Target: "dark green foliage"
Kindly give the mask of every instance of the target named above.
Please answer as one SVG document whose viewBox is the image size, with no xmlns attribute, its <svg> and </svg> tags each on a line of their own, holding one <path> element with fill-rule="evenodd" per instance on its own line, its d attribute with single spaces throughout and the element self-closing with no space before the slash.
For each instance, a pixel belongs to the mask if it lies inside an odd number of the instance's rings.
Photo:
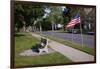
<svg viewBox="0 0 100 69">
<path fill-rule="evenodd" d="M 24 24 L 26 26 L 24 27 L 31 26 L 32 26 L 34 22 L 34 20 L 38 19 L 36 18 L 41 18 L 44 14 L 44 10 L 43 6 L 37 5 L 27 4 L 17 3 L 15 4 L 14 13 L 14 19 L 16 28 L 19 29 L 23 27 Z"/>
<path fill-rule="evenodd" d="M 43 20 L 41 23 L 43 32 L 44 31 L 51 30 L 52 29 L 51 26 L 51 21 L 48 20 L 48 18 L 44 19 Z"/>
<path fill-rule="evenodd" d="M 60 6 L 48 5 L 32 4 L 26 3 L 28 4 L 20 3 L 15 3 L 14 8 L 14 19 L 16 30 L 19 31 L 23 28 L 24 30 L 28 28 L 27 27 L 31 26 L 31 27 L 34 31 L 34 27 L 36 27 L 36 29 L 40 30 L 40 25 L 43 31 L 44 30 L 50 30 L 52 29 L 53 31 L 53 25 L 62 24 L 65 30 L 65 25 L 67 25 L 76 14 L 78 12 L 80 13 L 81 21 L 81 25 L 82 23 L 84 27 L 84 24 L 87 18 L 91 17 L 91 23 L 92 23 L 96 22 L 95 21 L 95 15 L 94 17 L 95 13 L 95 9 L 91 11 L 91 13 L 87 15 L 86 16 L 86 11 L 85 13 L 84 8 L 85 8 L 87 7 L 73 6 L 67 6 L 69 5 L 65 6 Z M 46 14 L 47 14 L 45 10 L 47 10 L 45 9 L 50 10 L 50 13 L 48 13 L 48 16 L 44 18 L 42 17 Z M 66 7 L 67 11 L 68 12 L 64 12 L 62 9 L 62 7 Z M 34 25 L 35 20 L 36 22 Z M 93 24 L 93 28 L 94 26 L 94 24 Z M 78 28 L 78 26 L 75 27 Z M 92 14 L 94 15 L 91 15 Z"/>
</svg>

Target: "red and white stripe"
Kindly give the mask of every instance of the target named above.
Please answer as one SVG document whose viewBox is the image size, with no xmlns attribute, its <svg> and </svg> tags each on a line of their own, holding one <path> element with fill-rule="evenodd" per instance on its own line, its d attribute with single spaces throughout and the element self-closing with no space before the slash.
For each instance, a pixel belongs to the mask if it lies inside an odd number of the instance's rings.
<svg viewBox="0 0 100 69">
<path fill-rule="evenodd" d="M 78 18 L 72 19 L 68 24 L 66 27 L 68 28 L 69 27 L 73 27 L 77 24 L 80 23 L 80 17 Z"/>
</svg>

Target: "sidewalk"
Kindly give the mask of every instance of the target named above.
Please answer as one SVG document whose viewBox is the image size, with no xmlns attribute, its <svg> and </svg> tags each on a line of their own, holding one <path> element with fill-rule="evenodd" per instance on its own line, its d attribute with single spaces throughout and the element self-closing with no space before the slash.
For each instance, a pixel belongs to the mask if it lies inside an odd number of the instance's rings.
<svg viewBox="0 0 100 69">
<path fill-rule="evenodd" d="M 73 48 L 60 43 L 49 39 L 50 40 L 49 45 L 51 48 L 60 53 L 67 57 L 74 62 L 83 62 L 94 61 L 94 56 L 91 55 L 81 51 Z M 40 35 L 34 34 L 32 32 L 32 36 L 37 38 L 40 39 L 42 37 Z"/>
</svg>

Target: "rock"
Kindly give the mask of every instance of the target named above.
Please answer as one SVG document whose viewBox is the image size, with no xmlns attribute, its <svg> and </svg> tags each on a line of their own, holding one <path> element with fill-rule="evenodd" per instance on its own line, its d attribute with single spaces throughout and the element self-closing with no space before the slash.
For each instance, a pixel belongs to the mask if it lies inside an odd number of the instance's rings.
<svg viewBox="0 0 100 69">
<path fill-rule="evenodd" d="M 21 56 L 36 56 L 48 54 L 55 52 L 53 49 L 49 48 L 48 49 L 48 53 L 44 52 L 43 51 L 40 55 L 39 52 L 34 51 L 33 49 L 29 49 L 24 51 L 19 54 Z"/>
</svg>

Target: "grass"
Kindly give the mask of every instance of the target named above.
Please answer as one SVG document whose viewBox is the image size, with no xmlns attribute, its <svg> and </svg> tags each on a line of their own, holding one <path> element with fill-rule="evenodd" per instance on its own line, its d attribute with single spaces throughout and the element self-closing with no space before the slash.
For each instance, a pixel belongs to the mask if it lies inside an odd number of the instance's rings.
<svg viewBox="0 0 100 69">
<path fill-rule="evenodd" d="M 19 53 L 23 52 L 25 50 L 29 49 L 36 44 L 39 40 L 34 37 L 33 38 L 30 34 L 26 33 L 16 33 L 15 36 L 15 66 L 19 66 L 32 65 L 39 65 L 54 64 L 61 64 L 66 63 L 64 64 L 69 63 L 73 62 L 61 54 L 57 52 L 56 52 L 49 54 L 37 56 L 29 56 L 31 57 L 27 56 L 20 56 Z"/>
<path fill-rule="evenodd" d="M 93 55 L 95 55 L 95 49 L 94 48 L 90 48 L 84 45 L 83 46 L 83 47 L 79 44 L 66 40 L 52 36 L 47 36 L 41 35 L 43 36 L 53 40 L 61 43 L 71 47 L 79 50 L 87 53 Z"/>
</svg>

